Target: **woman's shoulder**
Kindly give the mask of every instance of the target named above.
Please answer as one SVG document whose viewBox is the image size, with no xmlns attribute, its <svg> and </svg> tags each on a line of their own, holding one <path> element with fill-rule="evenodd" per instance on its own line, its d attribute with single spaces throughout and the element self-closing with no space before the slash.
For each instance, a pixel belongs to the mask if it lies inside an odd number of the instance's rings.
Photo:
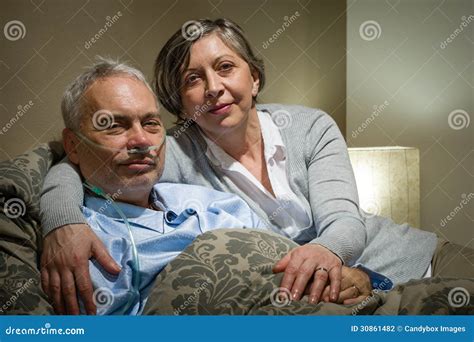
<svg viewBox="0 0 474 342">
<path fill-rule="evenodd" d="M 167 149 L 176 152 L 180 151 L 188 155 L 194 152 L 201 154 L 202 150 L 206 148 L 206 145 L 197 128 L 196 124 L 186 123 L 182 125 L 176 125 L 172 127 L 167 130 Z"/>
<path fill-rule="evenodd" d="M 324 128 L 335 124 L 335 122 L 330 115 L 321 109 L 308 107 L 300 105 L 284 104 L 270 103 L 272 104 L 261 104 L 257 105 L 257 110 L 269 113 L 274 123 L 282 130 L 293 130 L 304 131 L 316 129 L 324 129 Z"/>
</svg>

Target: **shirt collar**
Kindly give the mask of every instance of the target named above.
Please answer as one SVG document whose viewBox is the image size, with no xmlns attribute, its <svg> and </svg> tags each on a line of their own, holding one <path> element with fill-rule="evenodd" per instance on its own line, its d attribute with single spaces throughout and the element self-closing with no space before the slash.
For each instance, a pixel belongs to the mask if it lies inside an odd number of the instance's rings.
<svg viewBox="0 0 474 342">
<path fill-rule="evenodd" d="M 94 196 L 89 194 L 85 194 L 84 203 L 85 207 L 104 215 L 113 218 L 121 219 L 121 216 L 116 208 L 118 207 L 123 213 L 125 217 L 133 219 L 150 215 L 152 215 L 157 211 L 146 208 L 122 202 L 118 201 L 110 200 L 110 201 L 103 198 Z"/>
<path fill-rule="evenodd" d="M 207 144 L 207 148 L 205 153 L 207 157 L 214 165 L 224 167 L 222 168 L 228 169 L 237 161 L 228 154 L 219 146 L 212 140 L 206 136 L 204 132 L 200 128 L 199 130 L 201 135 Z"/>
<path fill-rule="evenodd" d="M 285 160 L 286 156 L 286 149 L 281 136 L 279 129 L 273 121 L 269 114 L 261 111 L 257 111 L 264 143 L 264 150 L 266 161 L 273 158 L 277 161 Z M 227 169 L 231 168 L 236 161 L 211 139 L 207 137 L 201 129 L 198 130 L 207 144 L 207 148 L 205 153 L 208 159 L 215 165 Z"/>
<path fill-rule="evenodd" d="M 278 127 L 273 121 L 270 115 L 266 112 L 258 111 L 258 115 L 260 123 L 264 145 L 266 160 L 273 158 L 277 161 L 286 160 L 286 149 L 284 144 Z"/>
</svg>

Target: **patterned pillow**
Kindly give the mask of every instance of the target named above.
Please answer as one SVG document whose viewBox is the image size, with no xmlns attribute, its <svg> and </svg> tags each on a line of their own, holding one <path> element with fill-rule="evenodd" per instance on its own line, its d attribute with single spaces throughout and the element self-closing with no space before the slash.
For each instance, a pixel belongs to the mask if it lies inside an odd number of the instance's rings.
<svg viewBox="0 0 474 342">
<path fill-rule="evenodd" d="M 53 310 L 41 288 L 40 281 L 40 275 L 38 267 L 41 248 L 41 236 L 39 212 L 39 200 L 44 179 L 47 172 L 52 165 L 60 160 L 63 154 L 61 144 L 57 143 L 44 144 L 13 159 L 0 163 L 0 205 L 3 210 L 0 214 L 0 314 L 52 314 Z"/>
</svg>

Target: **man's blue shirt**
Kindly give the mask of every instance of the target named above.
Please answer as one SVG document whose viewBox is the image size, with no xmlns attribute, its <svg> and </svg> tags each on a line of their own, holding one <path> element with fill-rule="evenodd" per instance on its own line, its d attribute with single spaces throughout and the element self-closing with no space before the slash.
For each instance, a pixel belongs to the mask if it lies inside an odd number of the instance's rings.
<svg viewBox="0 0 474 342">
<path fill-rule="evenodd" d="M 105 271 L 96 260 L 90 261 L 90 269 L 94 290 L 94 299 L 97 305 L 97 314 L 141 314 L 152 286 L 157 275 L 164 267 L 187 247 L 196 237 L 205 232 L 221 228 L 256 228 L 266 229 L 267 227 L 245 202 L 236 195 L 217 191 L 200 186 L 180 184 L 160 183 L 154 186 L 151 195 L 151 202 L 159 211 L 120 202 L 111 203 L 107 200 L 86 194 L 83 212 L 90 226 L 102 241 L 113 258 L 122 268 L 118 276 L 114 276 Z M 139 294 L 135 299 L 131 291 L 132 277 L 134 264 L 129 233 L 126 225 L 114 206 L 118 206 L 126 216 L 132 231 L 134 240 L 138 251 L 140 268 Z M 128 302 L 132 296 L 133 305 L 129 307 Z"/>
</svg>

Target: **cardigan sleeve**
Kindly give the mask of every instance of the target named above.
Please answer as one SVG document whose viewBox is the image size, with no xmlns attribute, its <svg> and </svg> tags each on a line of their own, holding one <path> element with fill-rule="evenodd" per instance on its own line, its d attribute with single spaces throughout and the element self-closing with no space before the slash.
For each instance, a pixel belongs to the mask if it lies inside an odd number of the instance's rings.
<svg viewBox="0 0 474 342">
<path fill-rule="evenodd" d="M 327 248 L 340 257 L 344 264 L 351 265 L 362 253 L 366 244 L 366 232 L 364 220 L 360 217 L 357 189 L 348 153 L 346 144 L 334 120 L 328 115 L 323 112 L 313 123 L 308 132 L 306 151 L 308 158 L 308 177 L 309 199 L 317 235 L 311 242 L 319 244 Z"/>
<path fill-rule="evenodd" d="M 40 213 L 43 236 L 45 236 L 56 228 L 69 224 L 87 224 L 80 207 L 83 203 L 84 195 L 81 177 L 75 166 L 66 159 L 60 163 L 51 168 L 47 175 L 43 186 L 40 203 Z"/>
</svg>

